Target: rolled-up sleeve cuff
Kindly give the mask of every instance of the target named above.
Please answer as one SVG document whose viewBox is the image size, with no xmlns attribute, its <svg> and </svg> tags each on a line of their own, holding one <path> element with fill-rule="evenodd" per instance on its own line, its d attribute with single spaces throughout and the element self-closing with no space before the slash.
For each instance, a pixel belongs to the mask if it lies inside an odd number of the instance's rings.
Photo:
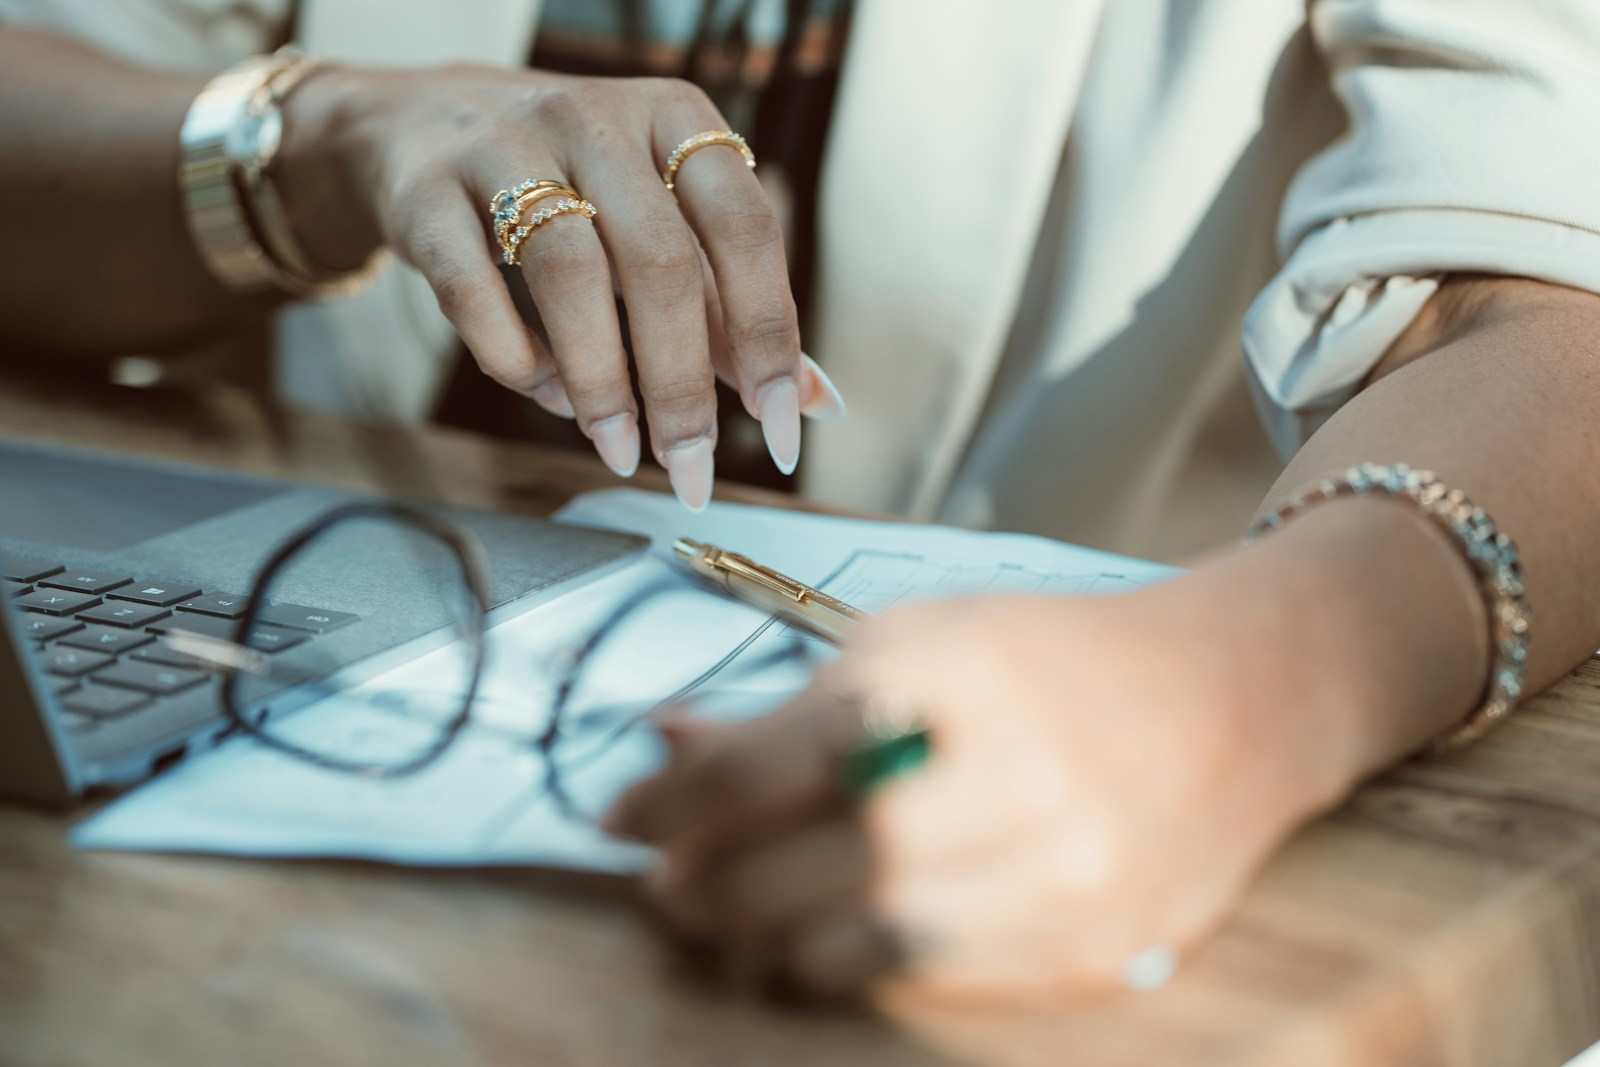
<svg viewBox="0 0 1600 1067">
<path fill-rule="evenodd" d="M 1252 387 L 1269 435 L 1282 455 L 1290 455 L 1357 390 L 1370 371 L 1436 291 L 1440 275 L 1451 272 L 1477 272 L 1533 278 L 1600 293 L 1600 234 L 1556 222 L 1472 210 L 1406 209 L 1338 219 L 1310 233 L 1252 305 L 1244 322 L 1244 346 Z"/>
</svg>

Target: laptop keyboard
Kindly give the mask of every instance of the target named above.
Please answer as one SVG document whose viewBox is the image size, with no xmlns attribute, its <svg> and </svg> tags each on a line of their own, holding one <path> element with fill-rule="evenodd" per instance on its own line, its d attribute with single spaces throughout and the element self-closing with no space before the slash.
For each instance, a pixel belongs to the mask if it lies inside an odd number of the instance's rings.
<svg viewBox="0 0 1600 1067">
<path fill-rule="evenodd" d="M 160 708 L 161 702 L 215 680 L 215 673 L 202 669 L 195 659 L 168 646 L 162 636 L 176 629 L 229 640 L 249 604 L 244 596 L 187 585 L 90 570 L 73 569 L 46 561 L 0 556 L 0 593 L 22 609 L 18 628 L 29 638 L 60 699 L 68 729 L 82 735 L 113 719 Z M 281 602 L 266 607 L 243 642 L 271 655 L 293 648 L 359 620 L 355 614 Z"/>
</svg>

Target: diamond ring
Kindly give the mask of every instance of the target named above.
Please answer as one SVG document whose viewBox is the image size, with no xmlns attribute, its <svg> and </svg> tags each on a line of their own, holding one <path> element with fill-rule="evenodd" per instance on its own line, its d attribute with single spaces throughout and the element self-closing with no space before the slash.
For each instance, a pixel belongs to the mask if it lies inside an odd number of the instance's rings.
<svg viewBox="0 0 1600 1067">
<path fill-rule="evenodd" d="M 674 190 L 676 173 L 686 158 L 699 149 L 715 145 L 725 145 L 737 149 L 743 157 L 747 166 L 752 169 L 756 167 L 756 157 L 743 136 L 731 130 L 712 130 L 693 135 L 677 145 L 668 156 L 666 166 L 662 176 L 668 190 Z"/>
<path fill-rule="evenodd" d="M 534 230 L 560 214 L 576 214 L 592 220 L 598 212 L 594 205 L 581 197 L 571 185 L 561 181 L 528 179 L 513 188 L 499 190 L 491 200 L 489 208 L 492 216 L 495 235 L 502 249 L 504 264 L 518 265 L 522 245 Z M 558 197 L 553 206 L 526 214 L 534 204 L 548 197 Z"/>
</svg>

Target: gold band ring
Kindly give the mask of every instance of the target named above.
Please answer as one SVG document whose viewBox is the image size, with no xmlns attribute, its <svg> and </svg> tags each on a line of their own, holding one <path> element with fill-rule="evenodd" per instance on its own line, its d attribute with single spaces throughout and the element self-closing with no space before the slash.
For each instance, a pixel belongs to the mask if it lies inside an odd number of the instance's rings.
<svg viewBox="0 0 1600 1067">
<path fill-rule="evenodd" d="M 489 209 L 494 219 L 494 226 L 497 235 L 514 226 L 525 208 L 544 196 L 563 191 L 573 197 L 579 196 L 568 183 L 551 180 L 541 180 L 535 181 L 530 179 L 511 189 L 500 189 L 490 201 Z"/>
<path fill-rule="evenodd" d="M 668 156 L 666 168 L 662 176 L 668 190 L 675 189 L 675 175 L 687 157 L 700 149 L 714 145 L 725 145 L 740 151 L 748 168 L 755 169 L 756 157 L 743 136 L 731 130 L 714 130 L 700 133 L 683 140 Z"/>
<path fill-rule="evenodd" d="M 582 199 L 572 186 L 554 182 L 536 184 L 532 189 L 522 193 L 515 198 L 514 206 L 509 212 L 496 212 L 496 232 L 503 238 L 505 232 L 515 228 L 522 215 L 536 202 L 549 196 L 565 196 L 572 199 Z"/>
<path fill-rule="evenodd" d="M 581 197 L 572 186 L 563 182 L 548 180 L 535 181 L 530 179 L 511 189 L 502 189 L 495 194 L 490 203 L 495 235 L 502 249 L 504 264 L 517 265 L 520 261 L 521 246 L 531 232 L 558 215 L 575 214 L 592 220 L 598 212 L 594 205 Z M 553 207 L 542 209 L 524 219 L 524 213 L 537 201 L 552 196 L 560 196 Z"/>
</svg>

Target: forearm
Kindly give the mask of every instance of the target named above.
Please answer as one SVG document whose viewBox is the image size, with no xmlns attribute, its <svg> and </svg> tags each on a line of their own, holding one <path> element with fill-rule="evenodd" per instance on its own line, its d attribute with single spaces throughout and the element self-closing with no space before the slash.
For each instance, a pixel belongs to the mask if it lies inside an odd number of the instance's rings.
<svg viewBox="0 0 1600 1067">
<path fill-rule="evenodd" d="M 1269 508 L 1309 481 L 1363 462 L 1402 463 L 1435 471 L 1444 482 L 1467 493 L 1518 543 L 1523 555 L 1534 628 L 1527 680 L 1529 691 L 1549 685 L 1600 646 L 1600 557 L 1590 536 L 1600 525 L 1600 439 L 1592 415 L 1600 406 L 1600 297 L 1532 281 L 1452 280 L 1380 365 L 1371 382 L 1300 451 L 1267 498 Z M 1298 646 L 1295 684 L 1335 693 L 1345 753 L 1357 773 L 1369 772 L 1450 728 L 1481 699 L 1490 661 L 1487 619 L 1471 572 L 1452 541 L 1426 521 L 1389 502 L 1359 499 L 1322 505 L 1227 564 L 1286 589 L 1300 608 L 1283 623 Z"/>
<path fill-rule="evenodd" d="M 5 146 L 0 172 L 0 232 L 6 233 L 5 256 L 0 261 L 0 335 L 35 342 L 46 348 L 110 353 L 170 348 L 259 310 L 265 302 L 240 300 L 221 290 L 200 261 L 185 223 L 178 186 L 179 132 L 189 105 L 207 81 L 204 75 L 134 68 L 54 36 L 0 29 L 0 143 Z"/>
</svg>

